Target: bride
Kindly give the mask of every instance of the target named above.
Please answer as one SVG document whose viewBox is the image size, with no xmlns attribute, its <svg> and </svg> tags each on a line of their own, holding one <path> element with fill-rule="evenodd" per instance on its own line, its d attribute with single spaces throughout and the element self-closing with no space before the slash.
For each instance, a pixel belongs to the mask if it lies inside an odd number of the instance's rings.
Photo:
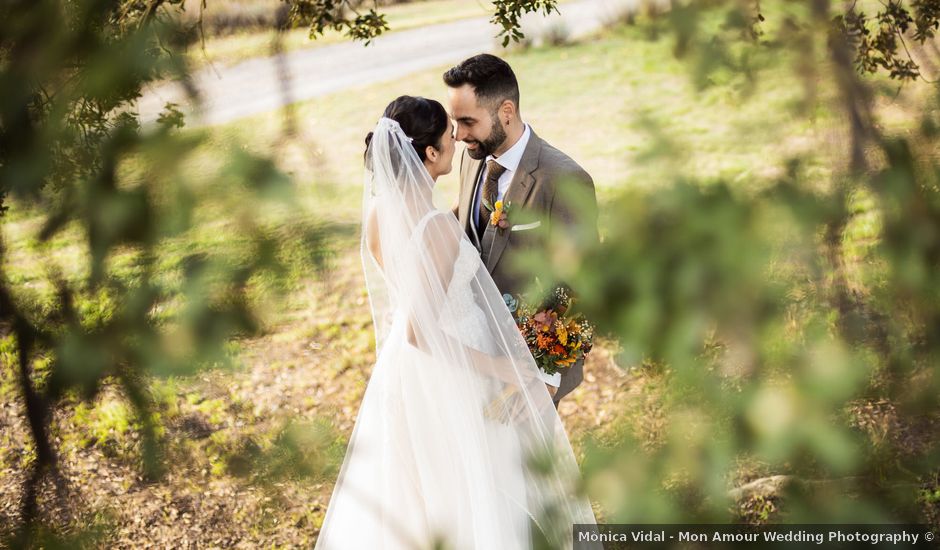
<svg viewBox="0 0 940 550">
<path fill-rule="evenodd" d="M 450 171 L 455 145 L 452 125 L 440 102 L 406 95 L 393 101 L 366 140 L 366 176 L 363 206 L 362 256 L 376 333 L 377 358 L 317 543 L 316 549 L 384 548 L 526 549 L 547 544 L 554 548 L 572 547 L 572 525 L 596 523 L 588 501 L 577 494 L 578 468 L 565 432 L 539 371 L 480 257 L 451 212 L 434 209 L 431 192 L 437 177 Z"/>
</svg>

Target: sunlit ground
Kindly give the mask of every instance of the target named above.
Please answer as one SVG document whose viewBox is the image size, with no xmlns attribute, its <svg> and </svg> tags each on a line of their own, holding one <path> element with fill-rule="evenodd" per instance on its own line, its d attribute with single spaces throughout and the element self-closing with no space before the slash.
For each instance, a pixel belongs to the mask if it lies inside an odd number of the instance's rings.
<svg viewBox="0 0 940 550">
<path fill-rule="evenodd" d="M 206 143 L 184 162 L 191 176 L 213 178 L 221 151 L 239 146 L 274 155 L 280 168 L 292 176 L 305 214 L 312 220 L 328 224 L 332 253 L 329 271 L 318 275 L 311 266 L 298 266 L 287 298 L 265 307 L 266 335 L 232 345 L 241 368 L 157 381 L 154 390 L 168 444 L 169 474 L 161 484 L 143 484 L 135 470 L 136 436 L 129 406 L 108 390 L 95 404 L 57 415 L 55 426 L 63 467 L 91 508 L 104 511 L 119 525 L 114 543 L 148 540 L 200 541 L 203 545 L 251 541 L 252 546 L 310 545 L 315 538 L 374 358 L 372 326 L 358 258 L 363 139 L 390 100 L 403 93 L 445 100 L 441 68 L 307 102 L 295 107 L 296 135 L 285 136 L 282 113 L 268 113 L 209 130 Z M 619 189 L 654 189 L 682 176 L 732 182 L 746 192 L 779 177 L 786 158 L 810 152 L 822 186 L 831 167 L 827 155 L 839 138 L 836 119 L 825 106 L 826 90 L 813 123 L 792 112 L 803 90 L 792 82 L 791 60 L 782 59 L 763 68 L 751 86 L 737 77 L 718 78 L 701 91 L 693 85 L 688 66 L 674 59 L 670 40 L 652 40 L 645 30 L 628 26 L 569 47 L 531 50 L 506 55 L 521 81 L 521 114 L 539 135 L 580 162 L 595 179 L 604 223 L 617 214 L 604 206 Z M 657 403 L 657 374 L 614 362 L 612 344 L 603 341 L 588 359 L 586 381 L 559 409 L 578 453 L 587 435 L 605 441 L 627 432 L 654 446 L 664 422 Z M 14 285 L 48 297 L 47 270 L 54 265 L 70 277 L 79 278 L 85 242 L 75 231 L 66 231 L 45 246 L 35 241 L 41 215 L 14 204 L 2 228 L 9 250 L 5 272 Z M 269 485 L 247 482 L 233 457 L 248 447 L 264 446 L 285 420 L 315 422 L 318 443 L 333 441 L 323 455 L 306 457 L 323 469 L 323 475 Z M 26 455 L 21 450 L 28 436 L 15 405 L 10 341 L 0 347 L 3 368 L 0 389 L 0 417 L 6 427 L 0 433 L 0 509 L 12 509 Z M 176 255 L 192 247 L 223 247 L 237 237 L 218 224 L 211 204 L 197 215 L 199 227 L 183 241 L 167 243 L 169 269 Z M 887 85 L 879 99 L 890 122 L 905 119 L 907 106 L 922 95 L 922 87 L 913 84 L 895 97 Z M 455 173 L 439 181 L 436 201 L 443 209 L 455 201 L 457 184 Z M 874 231 L 861 198 L 856 229 L 860 255 Z M 744 463 L 739 476 L 742 481 L 764 474 L 759 464 Z M 131 178 L 139 166 L 122 167 Z M 122 258 L 112 260 L 120 273 Z"/>
</svg>

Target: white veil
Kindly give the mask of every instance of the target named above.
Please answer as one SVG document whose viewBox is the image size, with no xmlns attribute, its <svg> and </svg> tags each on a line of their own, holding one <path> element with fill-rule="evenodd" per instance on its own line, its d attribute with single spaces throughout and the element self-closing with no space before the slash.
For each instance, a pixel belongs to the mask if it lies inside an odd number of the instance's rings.
<svg viewBox="0 0 940 550">
<path fill-rule="evenodd" d="M 408 438 L 406 452 L 416 464 L 424 505 L 434 510 L 460 507 L 459 525 L 449 525 L 444 511 L 442 520 L 457 549 L 464 540 L 477 547 L 488 536 L 515 532 L 514 541 L 531 548 L 530 533 L 541 531 L 555 548 L 570 548 L 573 523 L 594 524 L 595 518 L 586 498 L 578 494 L 579 469 L 565 432 L 538 369 L 499 292 L 477 252 L 451 212 L 436 210 L 431 201 L 434 183 L 407 136 L 396 121 L 384 117 L 377 123 L 366 156 L 361 252 L 376 333 L 377 363 L 395 358 L 405 372 L 400 378 L 372 380 L 369 385 L 401 383 L 402 398 L 382 414 L 395 415 L 396 438 Z M 445 484 L 450 496 L 434 503 L 435 491 Z M 446 471 L 432 474 L 442 461 L 447 463 Z M 495 547 L 508 548 L 516 546 L 503 539 Z M 345 482 L 342 472 L 337 486 Z M 379 251 L 374 257 L 370 245 Z"/>
</svg>

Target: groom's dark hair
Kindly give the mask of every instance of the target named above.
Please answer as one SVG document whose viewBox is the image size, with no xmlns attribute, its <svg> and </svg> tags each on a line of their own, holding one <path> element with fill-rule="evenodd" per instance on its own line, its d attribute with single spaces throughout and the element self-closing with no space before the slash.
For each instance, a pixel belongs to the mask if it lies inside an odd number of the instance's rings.
<svg viewBox="0 0 940 550">
<path fill-rule="evenodd" d="M 443 78 L 446 85 L 452 88 L 457 88 L 467 84 L 471 85 L 479 101 L 494 109 L 507 99 L 514 102 L 518 111 L 520 97 L 518 83 L 515 75 L 508 63 L 496 56 L 489 54 L 480 54 L 467 59 L 444 73 Z"/>
</svg>

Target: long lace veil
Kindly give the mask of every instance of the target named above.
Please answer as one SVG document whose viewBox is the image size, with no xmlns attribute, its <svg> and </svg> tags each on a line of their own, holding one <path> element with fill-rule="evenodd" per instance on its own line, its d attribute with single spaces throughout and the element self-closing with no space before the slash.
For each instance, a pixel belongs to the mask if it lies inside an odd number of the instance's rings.
<svg viewBox="0 0 940 550">
<path fill-rule="evenodd" d="M 433 402 L 443 394 L 449 398 L 437 409 L 446 432 L 435 441 L 459 447 L 452 475 L 464 478 L 467 494 L 453 497 L 472 501 L 467 505 L 498 510 L 503 504 L 533 523 L 558 547 L 571 547 L 571 524 L 596 522 L 587 499 L 577 495 L 578 467 L 565 432 L 536 365 L 488 271 L 451 212 L 436 210 L 432 203 L 433 181 L 397 121 L 383 117 L 375 128 L 366 156 L 361 252 L 375 328 L 377 358 L 401 345 L 416 348 L 428 361 L 419 364 L 432 372 L 416 372 L 418 383 L 410 384 L 405 401 L 423 399 Z M 506 479 L 507 474 L 524 470 L 523 480 Z M 486 455 L 485 464 L 468 464 L 482 452 Z M 415 453 L 434 453 L 434 449 L 413 449 Z M 524 464 L 500 462 L 521 459 Z M 492 499 L 505 503 L 497 506 Z"/>
</svg>

